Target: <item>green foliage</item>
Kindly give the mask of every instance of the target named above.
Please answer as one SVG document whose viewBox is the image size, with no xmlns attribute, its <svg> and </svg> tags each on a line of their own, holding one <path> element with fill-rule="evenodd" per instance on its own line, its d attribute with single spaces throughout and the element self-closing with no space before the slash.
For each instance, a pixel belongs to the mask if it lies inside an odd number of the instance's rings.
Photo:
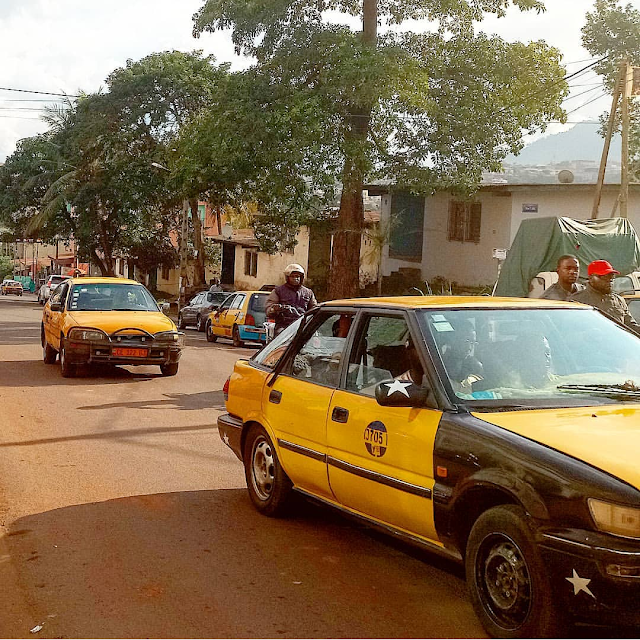
<svg viewBox="0 0 640 640">
<path fill-rule="evenodd" d="M 12 259 L 8 256 L 0 256 L 0 281 L 9 276 L 13 275 L 13 263 Z"/>
<path fill-rule="evenodd" d="M 605 84 L 612 93 L 619 75 L 620 63 L 627 59 L 632 66 L 640 67 L 640 11 L 629 4 L 622 6 L 619 0 L 596 0 L 593 12 L 587 14 L 586 23 L 583 29 L 583 45 L 593 55 L 602 58 L 594 69 L 604 77 Z M 629 149 L 630 153 L 629 167 L 636 181 L 640 181 L 640 106 L 637 97 L 631 100 L 630 109 Z M 603 123 L 609 118 L 607 113 L 602 118 Z"/>
</svg>

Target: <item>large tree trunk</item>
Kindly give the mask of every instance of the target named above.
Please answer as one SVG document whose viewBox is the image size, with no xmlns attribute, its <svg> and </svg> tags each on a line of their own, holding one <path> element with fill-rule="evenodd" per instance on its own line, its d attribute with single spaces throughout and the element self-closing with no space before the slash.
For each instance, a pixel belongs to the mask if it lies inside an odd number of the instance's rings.
<svg viewBox="0 0 640 640">
<path fill-rule="evenodd" d="M 110 240 L 106 221 L 107 217 L 100 202 L 97 206 L 97 216 L 99 223 L 99 233 L 101 242 L 100 242 L 103 253 L 103 262 L 106 271 L 103 275 L 111 277 L 115 276 L 115 267 L 112 252 L 112 248 Z"/>
<path fill-rule="evenodd" d="M 364 223 L 364 210 L 362 194 L 364 182 L 363 156 L 357 150 L 362 149 L 367 140 L 370 120 L 373 104 L 354 106 L 350 115 L 349 132 L 345 148 L 355 150 L 355 155 L 346 155 L 343 173 L 343 183 L 337 229 L 334 234 L 332 258 L 328 290 L 330 299 L 354 297 L 358 295 L 361 239 Z M 362 36 L 364 44 L 375 48 L 377 39 L 377 8 L 378 0 L 363 0 L 363 27 Z"/>
<path fill-rule="evenodd" d="M 100 270 L 102 276 L 108 276 L 108 269 L 105 263 L 98 253 L 97 249 L 93 248 L 91 252 L 96 264 Z"/>
<path fill-rule="evenodd" d="M 192 214 L 193 227 L 194 231 L 194 239 L 193 237 L 194 246 L 197 252 L 197 260 L 195 270 L 194 284 L 206 284 L 205 267 L 205 256 L 202 225 L 198 210 L 198 198 L 190 198 L 189 204 Z"/>
</svg>

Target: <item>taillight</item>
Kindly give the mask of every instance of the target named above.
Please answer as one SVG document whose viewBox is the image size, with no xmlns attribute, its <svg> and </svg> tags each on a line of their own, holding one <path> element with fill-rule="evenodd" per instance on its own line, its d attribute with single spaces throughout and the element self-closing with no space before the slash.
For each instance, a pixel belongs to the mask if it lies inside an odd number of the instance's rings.
<svg viewBox="0 0 640 640">
<path fill-rule="evenodd" d="M 245 318 L 245 325 L 254 326 L 255 326 L 255 319 L 252 314 L 247 314 Z"/>
<path fill-rule="evenodd" d="M 229 390 L 230 378 L 229 376 L 223 386 L 223 391 L 225 402 L 228 400 Z"/>
</svg>

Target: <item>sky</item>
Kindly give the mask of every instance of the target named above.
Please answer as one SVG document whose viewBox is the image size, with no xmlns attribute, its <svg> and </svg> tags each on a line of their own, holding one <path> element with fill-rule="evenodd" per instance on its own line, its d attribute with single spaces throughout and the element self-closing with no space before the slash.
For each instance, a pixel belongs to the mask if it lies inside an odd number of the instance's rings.
<svg viewBox="0 0 640 640">
<path fill-rule="evenodd" d="M 76 94 L 79 90 L 90 94 L 101 88 L 110 72 L 126 63 L 127 59 L 138 60 L 151 53 L 175 49 L 185 51 L 202 50 L 206 54 L 214 54 L 218 62 L 231 62 L 234 70 L 246 68 L 251 61 L 235 56 L 229 33 L 204 34 L 196 40 L 192 35 L 192 15 L 203 5 L 203 0 L 113 0 L 99 2 L 95 0 L 0 0 L 0 134 L 0 163 L 14 151 L 18 140 L 46 131 L 48 126 L 39 119 L 44 105 L 51 104 L 55 97 L 15 90 Z M 581 32 L 586 12 L 593 10 L 594 0 L 546 0 L 547 12 L 539 15 L 511 10 L 503 19 L 487 18 L 479 28 L 486 32 L 495 33 L 510 41 L 544 40 L 562 51 L 568 74 L 577 71 L 590 62 L 591 56 L 581 45 Z M 598 85 L 598 77 L 590 71 L 572 82 L 572 97 L 564 104 L 570 122 L 593 120 L 610 107 L 611 100 Z M 550 125 L 547 134 L 564 130 L 568 126 Z M 630 0 L 634 6 L 640 6 L 640 0 Z"/>
</svg>

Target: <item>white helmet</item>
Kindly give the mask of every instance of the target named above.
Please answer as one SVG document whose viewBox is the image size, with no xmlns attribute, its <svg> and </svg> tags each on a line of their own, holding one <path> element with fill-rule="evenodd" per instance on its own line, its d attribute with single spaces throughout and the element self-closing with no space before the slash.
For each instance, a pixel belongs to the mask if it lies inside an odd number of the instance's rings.
<svg viewBox="0 0 640 640">
<path fill-rule="evenodd" d="M 284 271 L 285 276 L 290 276 L 292 273 L 297 272 L 301 273 L 303 277 L 305 276 L 305 272 L 304 268 L 300 265 L 295 263 L 292 263 L 287 266 Z"/>
</svg>

